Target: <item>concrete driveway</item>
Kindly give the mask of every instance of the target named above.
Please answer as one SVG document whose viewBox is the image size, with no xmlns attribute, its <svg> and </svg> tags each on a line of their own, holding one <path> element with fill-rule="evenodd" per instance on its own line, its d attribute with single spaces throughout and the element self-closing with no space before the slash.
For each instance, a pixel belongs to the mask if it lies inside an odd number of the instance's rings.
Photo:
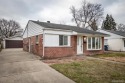
<svg viewBox="0 0 125 83">
<path fill-rule="evenodd" d="M 50 67 L 46 64 L 39 60 L 39 58 L 34 55 L 27 52 L 25 52 L 21 49 L 7 49 L 3 50 L 0 54 L 0 83 L 74 83 L 73 81 L 66 77 Z"/>
</svg>

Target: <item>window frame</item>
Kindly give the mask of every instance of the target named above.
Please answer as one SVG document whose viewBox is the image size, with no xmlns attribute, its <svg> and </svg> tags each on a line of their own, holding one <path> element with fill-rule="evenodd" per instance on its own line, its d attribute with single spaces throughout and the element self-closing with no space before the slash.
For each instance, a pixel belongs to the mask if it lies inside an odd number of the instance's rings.
<svg viewBox="0 0 125 83">
<path fill-rule="evenodd" d="M 59 35 L 59 46 L 69 46 L 69 44 L 68 44 L 68 36 L 67 35 Z M 62 36 L 62 45 L 60 44 L 60 38 Z M 67 41 L 65 42 L 65 37 L 66 37 Z M 66 44 L 65 44 L 66 43 Z"/>
<path fill-rule="evenodd" d="M 40 36 L 36 35 L 36 44 L 39 44 L 39 37 Z"/>
<path fill-rule="evenodd" d="M 87 50 L 102 50 L 102 38 L 100 37 L 87 37 L 87 45 L 86 43 L 87 47 Z M 89 42 L 88 40 L 89 38 L 91 42 L 90 45 L 90 49 L 88 45 L 89 45 L 88 41 Z M 94 46 L 95 46 L 93 49 L 93 39 L 91 38 L 94 38 L 94 44 L 95 42 Z M 97 43 L 97 44 L 96 45 L 96 43 Z"/>
</svg>

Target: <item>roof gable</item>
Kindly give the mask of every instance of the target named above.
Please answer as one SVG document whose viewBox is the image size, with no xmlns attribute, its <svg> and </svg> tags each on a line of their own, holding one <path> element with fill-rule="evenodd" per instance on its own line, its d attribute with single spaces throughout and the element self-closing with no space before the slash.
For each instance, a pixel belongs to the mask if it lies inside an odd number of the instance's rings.
<svg viewBox="0 0 125 83">
<path fill-rule="evenodd" d="M 59 24 L 49 23 L 36 21 L 31 21 L 43 27 L 48 28 L 57 29 L 70 30 L 80 33 L 92 34 L 96 35 L 94 34 L 99 35 L 108 35 L 103 33 L 102 33 L 94 31 L 93 31 L 86 29 L 80 28 L 76 26 L 65 25 Z"/>
</svg>

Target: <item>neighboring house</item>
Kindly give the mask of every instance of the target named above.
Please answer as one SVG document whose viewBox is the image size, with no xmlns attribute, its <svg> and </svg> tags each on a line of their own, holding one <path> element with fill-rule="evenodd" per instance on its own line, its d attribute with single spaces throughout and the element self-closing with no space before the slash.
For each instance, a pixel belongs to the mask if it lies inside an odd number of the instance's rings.
<svg viewBox="0 0 125 83">
<path fill-rule="evenodd" d="M 80 55 L 84 54 L 88 55 L 95 54 L 99 54 L 104 52 L 104 36 L 108 36 L 107 35 L 102 33 L 89 30 L 81 28 L 74 26 L 65 25 L 59 24 L 50 23 L 49 21 L 47 22 L 32 21 L 30 20 L 27 25 L 23 34 L 23 48 L 24 50 L 41 56 L 41 57 L 48 58 L 53 58 L 67 56 Z"/>
<path fill-rule="evenodd" d="M 125 32 L 121 31 L 115 31 L 103 30 L 99 30 L 97 31 L 107 34 L 111 35 L 109 37 L 105 37 L 104 41 L 105 45 L 108 45 L 109 50 L 118 51 L 125 51 Z"/>
<path fill-rule="evenodd" d="M 9 38 L 5 38 L 3 41 L 3 48 L 23 48 L 23 37 L 21 36 L 15 36 L 17 35 L 10 37 Z"/>
</svg>

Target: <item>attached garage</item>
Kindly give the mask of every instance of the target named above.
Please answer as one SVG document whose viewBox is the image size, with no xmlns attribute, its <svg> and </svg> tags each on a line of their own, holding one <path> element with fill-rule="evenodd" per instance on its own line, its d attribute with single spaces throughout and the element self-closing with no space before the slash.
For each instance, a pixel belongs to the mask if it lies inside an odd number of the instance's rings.
<svg viewBox="0 0 125 83">
<path fill-rule="evenodd" d="M 11 38 L 6 38 L 4 41 L 4 48 L 23 48 L 23 41 L 22 37 L 9 37 Z"/>
</svg>

